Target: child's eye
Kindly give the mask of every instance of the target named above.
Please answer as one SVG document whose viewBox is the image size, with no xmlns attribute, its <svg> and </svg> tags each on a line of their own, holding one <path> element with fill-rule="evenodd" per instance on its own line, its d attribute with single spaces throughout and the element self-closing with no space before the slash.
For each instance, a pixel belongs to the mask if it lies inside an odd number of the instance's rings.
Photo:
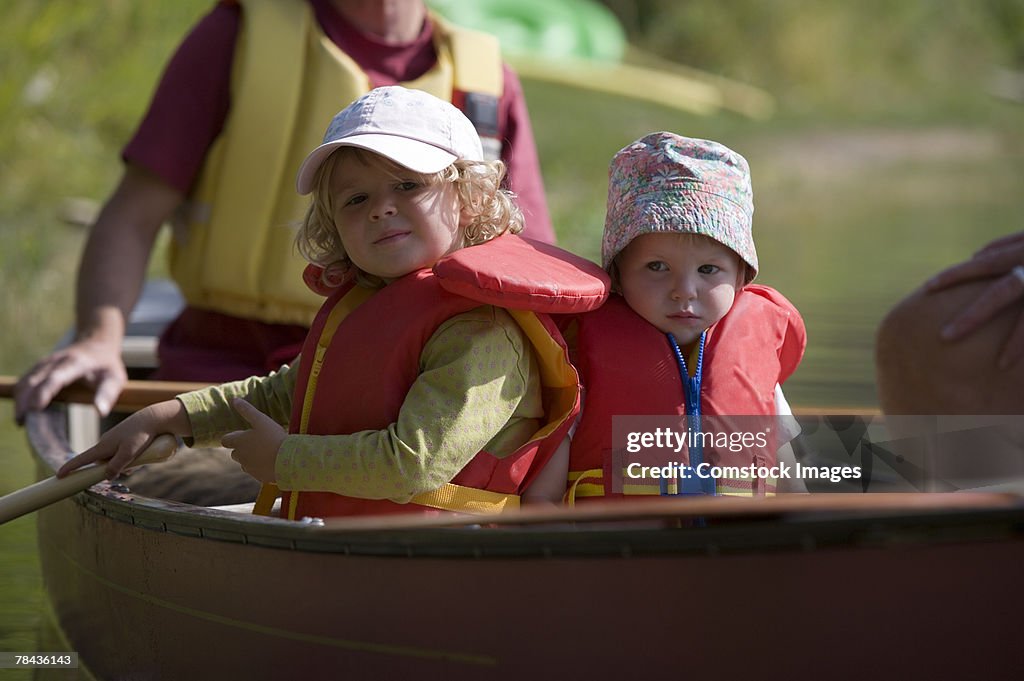
<svg viewBox="0 0 1024 681">
<path fill-rule="evenodd" d="M 646 268 L 654 272 L 662 272 L 668 270 L 668 266 L 665 262 L 661 261 L 651 261 L 646 264 Z"/>
<path fill-rule="evenodd" d="M 411 191 L 415 189 L 419 186 L 417 182 L 411 181 L 404 181 L 397 184 L 397 189 L 401 191 Z"/>
<path fill-rule="evenodd" d="M 705 275 L 712 275 L 718 273 L 721 269 L 719 266 L 711 264 L 705 264 L 698 267 L 698 272 Z"/>
<path fill-rule="evenodd" d="M 345 201 L 343 205 L 346 206 L 356 205 L 365 201 L 367 196 L 364 194 L 356 194 L 351 197 Z"/>
</svg>

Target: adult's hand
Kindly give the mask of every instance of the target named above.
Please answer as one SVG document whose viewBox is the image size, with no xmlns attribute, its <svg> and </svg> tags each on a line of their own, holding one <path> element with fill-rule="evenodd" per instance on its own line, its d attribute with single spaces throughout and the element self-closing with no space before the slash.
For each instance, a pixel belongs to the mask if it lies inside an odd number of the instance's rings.
<svg viewBox="0 0 1024 681">
<path fill-rule="evenodd" d="M 77 381 L 81 381 L 95 389 L 94 405 L 103 416 L 108 414 L 127 381 L 127 373 L 120 354 L 120 344 L 116 341 L 89 340 L 76 342 L 42 359 L 20 378 L 15 388 L 15 421 L 23 425 L 27 412 L 44 409 L 60 390 Z"/>
<path fill-rule="evenodd" d="M 1024 301 L 1024 232 L 1019 232 L 989 243 L 969 260 L 944 270 L 927 282 L 926 291 L 938 291 L 966 282 L 985 279 L 992 281 L 975 300 L 943 327 L 941 335 L 944 340 L 955 341 L 977 330 L 1006 307 Z M 1024 310 L 1018 320 L 1005 343 L 999 358 L 999 366 L 1005 369 L 1019 360 L 1024 354 Z"/>
</svg>

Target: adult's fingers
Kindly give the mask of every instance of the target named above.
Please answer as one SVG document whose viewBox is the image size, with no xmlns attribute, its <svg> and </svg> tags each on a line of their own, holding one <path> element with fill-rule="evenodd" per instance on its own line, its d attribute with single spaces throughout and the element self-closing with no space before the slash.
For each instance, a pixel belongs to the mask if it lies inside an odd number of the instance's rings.
<svg viewBox="0 0 1024 681">
<path fill-rule="evenodd" d="M 1004 370 L 1009 368 L 1014 365 L 1024 357 L 1024 311 L 1022 311 L 1019 316 L 1016 324 L 1003 348 L 999 361 L 999 367 Z"/>
<path fill-rule="evenodd" d="M 114 372 L 104 371 L 101 374 L 97 384 L 93 402 L 99 412 L 103 416 L 108 415 L 125 385 L 127 381 L 126 375 L 120 372 Z"/>
<path fill-rule="evenodd" d="M 1008 247 L 1015 246 L 1024 243 L 1024 230 L 998 238 L 987 244 L 974 255 L 980 255 L 988 253 Z"/>
<path fill-rule="evenodd" d="M 1008 305 L 1019 299 L 1024 298 L 1024 277 L 1019 274 L 1021 270 L 1016 269 L 998 279 L 984 290 L 980 296 L 964 311 L 943 327 L 941 334 L 944 340 L 956 340 L 965 336 L 974 331 Z"/>
<path fill-rule="evenodd" d="M 43 359 L 21 378 L 15 388 L 15 419 L 20 425 L 29 411 L 44 410 L 62 389 L 78 381 L 97 387 L 94 402 L 102 415 L 108 413 L 126 383 L 127 375 L 118 355 L 109 356 L 92 351 L 82 346 L 70 346 Z"/>
<path fill-rule="evenodd" d="M 1013 268 L 1024 263 L 1024 243 L 1020 249 L 1003 249 L 978 256 L 943 270 L 925 283 L 925 290 L 933 292 L 958 284 L 974 280 L 998 277 L 1012 272 Z"/>
<path fill-rule="evenodd" d="M 37 411 L 45 408 L 59 391 L 85 374 L 85 367 L 72 356 L 62 352 L 53 355 L 41 361 L 20 378 L 15 388 L 15 420 L 22 424 L 28 411 Z"/>
</svg>

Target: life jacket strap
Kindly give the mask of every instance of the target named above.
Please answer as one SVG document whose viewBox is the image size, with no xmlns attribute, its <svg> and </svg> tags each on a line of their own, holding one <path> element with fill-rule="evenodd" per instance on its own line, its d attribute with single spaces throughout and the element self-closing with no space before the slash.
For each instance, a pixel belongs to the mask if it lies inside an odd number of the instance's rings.
<svg viewBox="0 0 1024 681">
<path fill-rule="evenodd" d="M 416 504 L 449 511 L 476 514 L 500 513 L 518 509 L 520 505 L 520 496 L 512 494 L 507 494 L 469 487 L 451 483 L 447 483 L 435 490 L 414 496 L 409 502 Z"/>
<path fill-rule="evenodd" d="M 266 483 L 261 486 L 260 491 L 255 502 L 252 513 L 255 515 L 270 516 L 275 502 L 280 493 L 279 487 L 272 483 Z"/>
<path fill-rule="evenodd" d="M 604 496 L 603 471 L 600 467 L 583 471 L 570 471 L 568 477 L 571 484 L 563 498 L 564 503 L 570 506 L 574 506 L 577 497 L 595 497 Z M 588 483 L 582 483 L 585 479 Z"/>
</svg>

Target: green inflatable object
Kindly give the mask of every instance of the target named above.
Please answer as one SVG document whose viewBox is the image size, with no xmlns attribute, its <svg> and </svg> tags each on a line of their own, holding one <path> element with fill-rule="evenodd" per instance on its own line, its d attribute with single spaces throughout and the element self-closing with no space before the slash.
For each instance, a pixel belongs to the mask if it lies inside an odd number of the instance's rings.
<svg viewBox="0 0 1024 681">
<path fill-rule="evenodd" d="M 503 51 L 507 54 L 526 54 L 536 58 L 556 59 L 569 58 L 616 62 L 622 59 L 627 43 L 624 32 L 616 17 L 606 7 L 588 0 L 429 0 L 428 4 L 441 15 L 457 24 L 491 33 L 499 38 Z"/>
<path fill-rule="evenodd" d="M 486 32 L 498 37 L 504 55 L 521 77 L 653 103 L 700 115 L 710 115 L 726 108 L 757 119 L 769 117 L 774 109 L 774 100 L 769 94 L 750 86 L 650 56 L 646 59 L 650 64 L 625 63 L 628 49 L 630 61 L 635 61 L 640 51 L 628 45 L 624 31 L 614 14 L 604 6 L 592 0 L 426 0 L 436 12 L 453 23 Z"/>
</svg>

